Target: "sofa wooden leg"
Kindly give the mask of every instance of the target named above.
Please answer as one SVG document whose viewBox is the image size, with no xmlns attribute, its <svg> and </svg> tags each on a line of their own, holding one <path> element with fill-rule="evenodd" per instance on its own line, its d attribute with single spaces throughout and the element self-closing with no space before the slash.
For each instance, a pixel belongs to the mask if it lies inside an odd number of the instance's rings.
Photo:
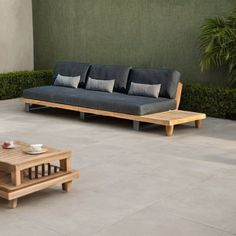
<svg viewBox="0 0 236 236">
<path fill-rule="evenodd" d="M 196 120 L 195 123 L 195 128 L 201 128 L 202 126 L 202 120 Z"/>
<path fill-rule="evenodd" d="M 87 118 L 91 118 L 99 116 L 95 114 L 93 114 L 80 112 L 80 119 L 82 120 L 86 120 Z"/>
<path fill-rule="evenodd" d="M 30 112 L 31 108 L 31 104 L 25 103 L 25 110 L 26 112 Z"/>
<path fill-rule="evenodd" d="M 172 136 L 173 135 L 174 127 L 173 125 L 169 125 L 171 126 L 166 126 L 166 135 L 168 136 Z"/>
<path fill-rule="evenodd" d="M 80 118 L 81 120 L 85 120 L 85 113 L 81 112 L 80 113 Z"/>
<path fill-rule="evenodd" d="M 141 130 L 140 129 L 140 122 L 138 121 L 133 121 L 133 129 L 137 131 Z"/>
</svg>

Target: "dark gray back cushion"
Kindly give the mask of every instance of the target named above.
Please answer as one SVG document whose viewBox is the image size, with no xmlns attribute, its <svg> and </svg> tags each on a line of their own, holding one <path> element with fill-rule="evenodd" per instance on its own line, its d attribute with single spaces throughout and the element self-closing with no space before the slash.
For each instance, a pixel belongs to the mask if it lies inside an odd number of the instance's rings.
<svg viewBox="0 0 236 236">
<path fill-rule="evenodd" d="M 85 87 L 87 74 L 90 67 L 90 64 L 75 62 L 63 61 L 57 63 L 54 68 L 53 78 L 54 82 L 58 74 L 65 76 L 72 76 L 72 77 L 76 76 L 80 76 L 80 80 L 79 87 Z"/>
<path fill-rule="evenodd" d="M 162 97 L 174 99 L 176 95 L 177 87 L 180 80 L 180 74 L 179 72 L 175 70 L 163 69 L 148 69 L 136 68 L 132 68 L 129 79 L 128 85 L 128 89 L 129 89 L 131 82 L 147 84 L 161 84 L 161 87 L 159 96 Z"/>
<path fill-rule="evenodd" d="M 94 79 L 101 80 L 115 80 L 115 82 L 114 91 L 121 92 L 125 93 L 127 90 L 127 86 L 128 78 L 131 67 L 120 66 L 108 65 L 97 65 L 93 64 L 90 69 L 89 72 L 88 76 Z"/>
</svg>

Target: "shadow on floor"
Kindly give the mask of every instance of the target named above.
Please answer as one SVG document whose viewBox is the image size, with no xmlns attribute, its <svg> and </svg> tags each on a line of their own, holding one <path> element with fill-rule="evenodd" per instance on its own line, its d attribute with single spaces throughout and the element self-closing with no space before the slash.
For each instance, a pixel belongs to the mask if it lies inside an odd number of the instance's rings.
<svg viewBox="0 0 236 236">
<path fill-rule="evenodd" d="M 63 192 L 60 188 L 49 188 L 42 190 L 22 197 L 18 199 L 17 209 L 18 207 L 29 206 L 38 206 L 42 205 L 44 201 L 50 201 L 50 199 L 55 199 L 57 196 L 57 198 L 64 197 L 63 195 L 67 193 Z M 8 205 L 8 200 L 1 198 L 0 199 L 0 210 L 3 209 L 7 210 L 7 209 L 11 210 L 10 209 Z"/>
<path fill-rule="evenodd" d="M 175 130 L 174 135 L 176 136 L 189 135 L 189 131 L 192 134 L 197 131 L 197 134 L 201 136 L 205 136 L 218 139 L 223 139 L 235 141 L 236 139 L 236 121 L 219 119 L 213 118 L 207 118 L 207 120 L 203 122 L 203 128 L 198 130 L 194 129 L 194 125 L 193 122 L 188 124 L 180 125 L 175 126 Z M 58 109 L 52 109 L 51 108 L 47 109 L 39 110 L 32 112 L 39 115 L 54 117 L 53 116 L 59 117 L 63 119 L 68 119 L 75 120 L 79 122 L 89 122 L 94 123 L 105 126 L 113 127 L 115 126 L 125 130 L 129 129 L 131 130 L 133 129 L 132 125 L 132 121 L 121 119 L 109 117 L 99 116 L 94 115 L 90 116 L 84 121 L 80 120 L 79 112 L 70 111 L 66 110 Z M 165 135 L 165 127 L 158 125 L 147 124 L 143 124 L 141 128 L 141 132 L 146 132 L 156 134 Z M 209 123 L 211 125 L 206 125 Z"/>
</svg>

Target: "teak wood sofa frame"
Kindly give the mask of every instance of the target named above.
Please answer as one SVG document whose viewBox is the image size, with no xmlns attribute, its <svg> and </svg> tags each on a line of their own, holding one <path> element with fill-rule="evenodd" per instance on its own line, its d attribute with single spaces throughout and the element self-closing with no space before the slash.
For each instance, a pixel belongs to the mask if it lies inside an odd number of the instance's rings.
<svg viewBox="0 0 236 236">
<path fill-rule="evenodd" d="M 102 110 L 93 109 L 84 107 L 74 106 L 56 103 L 37 100 L 25 98 L 22 99 L 25 104 L 25 109 L 27 112 L 31 111 L 32 105 L 36 105 L 48 107 L 57 108 L 75 111 L 80 112 L 81 119 L 84 119 L 86 113 L 89 114 L 105 116 L 124 119 L 131 120 L 133 121 L 133 128 L 138 131 L 140 127 L 140 122 L 162 125 L 166 126 L 166 132 L 167 136 L 173 136 L 174 125 L 195 121 L 195 125 L 198 129 L 200 126 L 201 120 L 205 118 L 204 115 L 206 114 L 196 113 L 189 113 L 180 119 L 173 116 L 173 113 L 179 109 L 181 98 L 183 84 L 180 81 L 178 84 L 175 100 L 176 100 L 176 110 L 171 111 L 167 112 L 163 112 L 146 115 L 141 115 L 141 116 L 122 113 L 113 112 Z M 170 120 L 165 118 L 169 116 L 170 116 Z M 165 119 L 163 119 L 163 115 L 164 113 Z"/>
</svg>

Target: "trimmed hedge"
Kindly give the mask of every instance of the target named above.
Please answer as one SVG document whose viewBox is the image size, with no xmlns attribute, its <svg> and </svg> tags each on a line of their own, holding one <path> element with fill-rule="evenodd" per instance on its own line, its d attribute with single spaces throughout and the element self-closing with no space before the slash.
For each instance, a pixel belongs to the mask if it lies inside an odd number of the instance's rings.
<svg viewBox="0 0 236 236">
<path fill-rule="evenodd" d="M 224 88 L 213 87 L 200 84 L 196 84 L 184 83 L 181 104 L 180 109 L 199 112 L 203 112 L 210 116 L 214 117 L 223 118 L 236 119 L 236 89 Z M 14 72 L 10 73 L 0 74 L 0 100 L 21 97 L 24 89 L 34 87 L 52 84 L 52 71 L 25 71 L 21 72 Z"/>
<path fill-rule="evenodd" d="M 236 119 L 236 89 L 225 88 L 213 87 L 200 84 L 185 84 L 184 82 L 181 104 L 180 109 L 185 110 L 200 112 L 206 113 L 209 116 L 220 118 Z"/>
<path fill-rule="evenodd" d="M 39 86 L 52 84 L 52 71 L 23 71 L 21 72 L 12 72 L 8 73 L 0 74 L 0 100 L 7 99 L 15 98 L 17 97 L 21 97 L 22 95 L 23 90 L 29 88 Z"/>
</svg>

